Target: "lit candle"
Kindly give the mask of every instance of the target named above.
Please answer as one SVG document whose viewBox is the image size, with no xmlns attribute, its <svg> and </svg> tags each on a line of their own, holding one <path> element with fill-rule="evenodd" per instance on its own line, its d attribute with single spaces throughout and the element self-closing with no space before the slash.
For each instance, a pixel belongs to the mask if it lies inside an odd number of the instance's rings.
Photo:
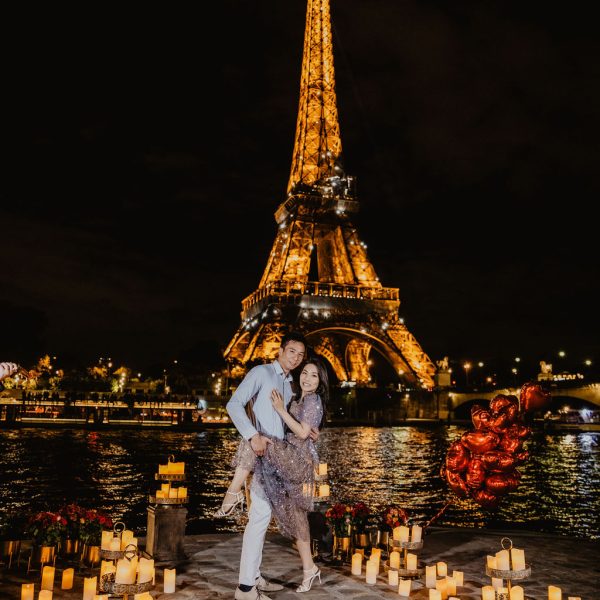
<svg viewBox="0 0 600 600">
<path fill-rule="evenodd" d="M 163 483 L 165 484 L 161 484 L 161 490 L 165 496 L 167 498 L 170 490 L 170 483 Z"/>
<path fill-rule="evenodd" d="M 69 590 L 73 588 L 74 576 L 74 568 L 68 568 L 63 571 L 62 576 L 61 589 L 65 590 Z"/>
<path fill-rule="evenodd" d="M 148 559 L 142 556 L 139 561 L 138 568 L 138 574 L 137 579 L 138 583 L 145 583 L 151 581 L 153 577 L 154 567 L 154 559 Z"/>
<path fill-rule="evenodd" d="M 410 531 L 408 527 L 406 526 L 400 526 L 400 537 L 399 541 L 402 542 L 408 542 L 409 540 L 409 535 Z"/>
<path fill-rule="evenodd" d="M 491 584 L 494 589 L 498 589 L 503 587 L 503 579 L 497 578 L 491 578 Z"/>
<path fill-rule="evenodd" d="M 390 569 L 399 569 L 400 565 L 400 553 L 396 551 L 394 551 L 390 553 L 389 558 L 389 563 Z"/>
<path fill-rule="evenodd" d="M 322 484 L 320 485 L 319 486 L 319 497 L 329 497 L 330 493 L 330 486 L 327 484 Z"/>
<path fill-rule="evenodd" d="M 178 489 L 178 498 L 187 498 L 187 487 L 181 487 L 179 488 Z"/>
<path fill-rule="evenodd" d="M 437 575 L 443 577 L 447 576 L 447 564 L 444 562 L 439 561 L 441 562 L 437 562 Z"/>
<path fill-rule="evenodd" d="M 42 577 L 40 589 L 43 590 L 47 590 L 52 591 L 54 586 L 55 571 L 55 567 L 51 566 L 44 566 L 42 572 Z"/>
<path fill-rule="evenodd" d="M 495 556 L 492 556 L 488 555 L 487 558 L 487 567 L 491 569 L 497 569 L 497 560 Z"/>
<path fill-rule="evenodd" d="M 464 575 L 462 571 L 453 570 L 452 576 L 455 581 L 457 586 L 463 586 L 464 579 Z"/>
<path fill-rule="evenodd" d="M 92 577 L 84 577 L 83 594 L 83 600 L 92 600 L 96 594 L 97 581 L 97 577 L 96 576 Z"/>
<path fill-rule="evenodd" d="M 93 600 L 109 600 L 109 595 L 107 594 L 95 594 Z"/>
<path fill-rule="evenodd" d="M 406 562 L 406 566 L 407 570 L 409 570 L 413 571 L 417 569 L 417 554 L 407 553 Z"/>
<path fill-rule="evenodd" d="M 363 557 L 361 553 L 357 552 L 353 554 L 352 559 L 351 574 L 360 576 L 362 571 L 362 561 Z"/>
<path fill-rule="evenodd" d="M 110 551 L 116 552 L 120 551 L 121 547 L 121 541 L 119 537 L 114 537 L 111 539 L 110 546 Z"/>
<path fill-rule="evenodd" d="M 52 600 L 53 592 L 49 590 L 41 590 L 38 596 L 38 600 Z"/>
<path fill-rule="evenodd" d="M 512 567 L 513 570 L 519 571 L 525 569 L 525 563 L 524 550 L 515 548 L 511 548 L 510 552 Z"/>
<path fill-rule="evenodd" d="M 129 543 L 130 546 L 135 546 L 137 549 L 138 543 L 138 539 L 136 537 L 132 537 Z"/>
<path fill-rule="evenodd" d="M 494 588 L 491 586 L 486 586 L 482 587 L 481 592 L 482 600 L 495 600 L 495 596 L 496 597 Z"/>
<path fill-rule="evenodd" d="M 114 573 L 116 572 L 116 568 L 112 561 L 108 560 L 103 560 L 101 563 L 100 574 L 100 578 L 101 580 L 102 576 L 108 573 Z"/>
<path fill-rule="evenodd" d="M 398 526 L 393 529 L 393 540 L 398 541 L 400 541 L 400 530 L 401 532 L 400 526 Z"/>
<path fill-rule="evenodd" d="M 582 600 L 581 597 L 576 597 L 570 596 L 569 595 L 568 600 Z"/>
<path fill-rule="evenodd" d="M 135 571 L 131 572 L 130 560 L 124 559 L 119 559 L 116 566 L 115 583 L 124 584 L 131 584 L 135 582 Z"/>
<path fill-rule="evenodd" d="M 562 593 L 561 588 L 551 585 L 548 588 L 548 600 L 562 600 Z"/>
<path fill-rule="evenodd" d="M 388 581 L 389 585 L 397 586 L 399 582 L 398 571 L 389 569 L 388 574 Z"/>
<path fill-rule="evenodd" d="M 437 571 L 436 564 L 432 566 L 426 566 L 426 587 L 435 589 L 436 581 L 436 575 Z"/>
<path fill-rule="evenodd" d="M 320 463 L 318 467 L 318 475 L 321 476 L 326 476 L 328 472 L 327 465 L 327 463 Z"/>
<path fill-rule="evenodd" d="M 370 560 L 375 560 L 379 561 L 381 557 L 381 549 L 379 548 L 372 548 L 371 553 Z"/>
<path fill-rule="evenodd" d="M 22 584 L 21 589 L 21 600 L 34 600 L 34 584 L 32 583 L 28 583 L 26 584 Z"/>
<path fill-rule="evenodd" d="M 177 488 L 171 488 L 169 489 L 168 498 L 177 498 L 178 496 L 178 492 Z"/>
<path fill-rule="evenodd" d="M 447 583 L 445 577 L 444 579 L 440 579 L 436 580 L 436 584 L 435 589 L 439 591 L 440 593 L 441 600 L 446 600 L 448 595 L 447 590 Z"/>
<path fill-rule="evenodd" d="M 135 594 L 134 596 L 134 600 L 153 600 L 151 594 L 148 592 L 142 592 L 144 593 Z"/>
<path fill-rule="evenodd" d="M 368 560 L 366 564 L 366 583 L 370 585 L 375 585 L 378 572 L 378 566 L 377 561 Z"/>
<path fill-rule="evenodd" d="M 508 588 L 506 587 L 501 587 L 496 589 L 496 593 L 498 598 L 508 598 Z"/>
<path fill-rule="evenodd" d="M 401 579 L 399 582 L 398 594 L 401 596 L 407 597 L 410 595 L 412 580 L 408 579 Z"/>
<path fill-rule="evenodd" d="M 440 591 L 436 589 L 429 589 L 429 600 L 442 600 L 442 596 Z"/>
<path fill-rule="evenodd" d="M 157 490 L 155 496 L 157 499 L 161 499 L 165 497 L 165 496 L 162 490 Z"/>
<path fill-rule="evenodd" d="M 120 548 L 121 551 L 125 550 L 126 547 L 134 536 L 134 532 L 130 530 L 124 530 L 121 535 L 121 539 Z"/>
<path fill-rule="evenodd" d="M 456 581 L 453 577 L 447 576 L 446 579 L 447 589 L 447 593 L 450 595 L 455 595 L 457 592 L 457 586 Z"/>
<path fill-rule="evenodd" d="M 101 549 L 104 550 L 110 550 L 110 545 L 113 538 L 113 532 L 111 531 L 102 531 L 101 544 Z"/>
<path fill-rule="evenodd" d="M 160 465 L 160 463 L 158 467 L 159 471 L 158 470 L 159 474 L 168 474 L 168 464 L 166 465 Z"/>
<path fill-rule="evenodd" d="M 164 575 L 163 588 L 164 593 L 175 593 L 176 575 L 176 569 L 168 569 L 164 568 Z"/>
<path fill-rule="evenodd" d="M 524 600 L 524 589 L 520 586 L 512 586 L 510 590 L 510 597 L 509 595 L 510 600 Z"/>
<path fill-rule="evenodd" d="M 414 525 L 412 526 L 411 535 L 411 541 L 414 542 L 420 542 L 422 538 L 422 527 L 418 525 Z"/>
<path fill-rule="evenodd" d="M 498 570 L 510 570 L 510 565 L 509 554 L 508 550 L 503 550 L 496 553 L 496 562 Z"/>
</svg>

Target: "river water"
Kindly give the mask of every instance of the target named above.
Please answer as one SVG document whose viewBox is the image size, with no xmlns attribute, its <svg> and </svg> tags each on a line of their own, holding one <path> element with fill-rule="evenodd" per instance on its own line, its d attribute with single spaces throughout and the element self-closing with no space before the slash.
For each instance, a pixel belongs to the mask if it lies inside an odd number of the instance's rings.
<svg viewBox="0 0 600 600">
<path fill-rule="evenodd" d="M 171 453 L 179 461 L 185 461 L 189 498 L 186 534 L 240 530 L 241 521 L 233 519 L 213 521 L 210 515 L 219 505 L 231 474 L 229 464 L 237 446 L 238 434 L 233 428 L 226 427 L 195 433 L 182 433 L 170 431 L 92 431 L 72 429 L 59 430 L 36 428 L 0 431 L 0 516 L 7 511 L 29 512 L 44 509 L 56 509 L 66 500 L 105 510 L 114 519 L 123 521 L 140 536 L 146 533 L 148 495 L 159 487 L 153 476 Z M 322 431 L 318 446 L 321 462 L 327 462 L 331 501 L 364 501 L 374 509 L 394 502 L 407 509 L 412 520 L 424 520 L 433 518 L 451 496 L 439 473 L 448 445 L 469 428 L 456 425 L 431 426 L 327 428 Z M 538 431 L 525 443 L 531 458 L 519 468 L 524 475 L 517 490 L 505 497 L 497 511 L 486 511 L 470 501 L 455 502 L 434 522 L 439 525 L 533 530 L 593 539 L 600 536 L 600 433 L 549 433 Z"/>
</svg>

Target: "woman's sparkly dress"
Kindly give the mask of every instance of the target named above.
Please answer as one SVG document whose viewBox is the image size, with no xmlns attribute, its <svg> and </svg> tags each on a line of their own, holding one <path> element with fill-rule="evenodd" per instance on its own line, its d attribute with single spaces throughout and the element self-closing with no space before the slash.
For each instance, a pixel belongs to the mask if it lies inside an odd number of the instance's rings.
<svg viewBox="0 0 600 600">
<path fill-rule="evenodd" d="M 269 444 L 264 457 L 256 457 L 247 440 L 241 441 L 232 463 L 234 467 L 241 466 L 246 469 L 254 471 L 253 483 L 260 484 L 253 487 L 253 491 L 262 495 L 269 501 L 275 520 L 280 531 L 284 536 L 303 541 L 310 541 L 310 534 L 307 513 L 313 509 L 314 484 L 315 468 L 320 462 L 313 441 L 308 437 L 303 440 L 298 438 L 288 429 L 284 439 L 271 438 L 274 444 Z M 299 422 L 304 422 L 315 428 L 319 428 L 323 414 L 322 402 L 318 394 L 308 394 L 297 401 L 293 399 L 287 411 Z"/>
</svg>

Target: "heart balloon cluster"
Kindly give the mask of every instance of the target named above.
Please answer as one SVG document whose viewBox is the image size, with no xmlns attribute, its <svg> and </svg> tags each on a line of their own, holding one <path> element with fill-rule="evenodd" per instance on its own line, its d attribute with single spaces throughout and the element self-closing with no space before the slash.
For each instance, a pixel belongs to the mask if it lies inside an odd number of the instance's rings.
<svg viewBox="0 0 600 600">
<path fill-rule="evenodd" d="M 520 483 L 521 475 L 517 468 L 528 459 L 529 452 L 522 446 L 531 433 L 531 428 L 525 424 L 525 415 L 545 407 L 549 403 L 550 395 L 539 383 L 526 383 L 520 390 L 519 396 L 498 394 L 489 402 L 489 409 L 477 404 L 472 407 L 471 414 L 474 430 L 466 432 L 456 441 L 451 444 L 440 472 L 454 493 L 461 498 L 470 498 L 485 508 L 494 508 L 498 506 L 503 496 L 515 490 Z"/>
</svg>

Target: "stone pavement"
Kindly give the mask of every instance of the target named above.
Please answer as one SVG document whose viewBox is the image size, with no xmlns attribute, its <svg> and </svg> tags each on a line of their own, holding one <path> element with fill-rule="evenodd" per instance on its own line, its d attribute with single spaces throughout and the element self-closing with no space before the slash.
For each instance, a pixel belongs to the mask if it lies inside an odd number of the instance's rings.
<svg viewBox="0 0 600 600">
<path fill-rule="evenodd" d="M 528 599 L 548 600 L 548 584 L 562 588 L 564 600 L 571 596 L 579 596 L 584 600 L 600 600 L 600 541 L 523 532 L 494 531 L 478 529 L 429 527 L 419 559 L 422 564 L 431 565 L 439 561 L 447 562 L 449 572 L 460 570 L 464 572 L 465 585 L 457 589 L 460 600 L 481 600 L 481 585 L 490 585 L 490 580 L 485 574 L 486 556 L 500 550 L 500 539 L 505 536 L 510 537 L 515 547 L 524 549 L 527 563 L 531 565 L 531 577 L 520 582 Z M 241 546 L 241 534 L 205 534 L 185 537 L 186 559 L 173 563 L 158 563 L 156 585 L 151 594 L 156 600 L 181 600 L 232 599 L 236 584 Z M 318 600 L 326 598 L 353 600 L 398 599 L 397 590 L 387 585 L 387 575 L 382 571 L 375 586 L 367 585 L 362 577 L 351 576 L 349 566 L 326 565 L 325 556 L 319 562 L 322 572 L 322 585 L 317 583 L 304 598 Z M 270 532 L 264 547 L 262 572 L 265 576 L 286 585 L 282 591 L 270 594 L 272 600 L 299 600 L 295 589 L 303 576 L 297 553 L 289 540 Z M 20 583 L 39 581 L 39 573 L 27 576 L 23 567 L 8 569 L 3 565 L 0 569 L 0 600 L 20 600 Z M 58 564 L 53 600 L 81 600 L 84 572 L 77 572 L 74 591 L 60 591 L 62 565 Z M 177 571 L 177 586 L 174 594 L 163 594 L 162 569 L 174 567 Z M 429 597 L 422 581 L 414 581 L 410 600 L 425 600 Z M 35 600 L 40 589 L 36 585 Z"/>
</svg>

